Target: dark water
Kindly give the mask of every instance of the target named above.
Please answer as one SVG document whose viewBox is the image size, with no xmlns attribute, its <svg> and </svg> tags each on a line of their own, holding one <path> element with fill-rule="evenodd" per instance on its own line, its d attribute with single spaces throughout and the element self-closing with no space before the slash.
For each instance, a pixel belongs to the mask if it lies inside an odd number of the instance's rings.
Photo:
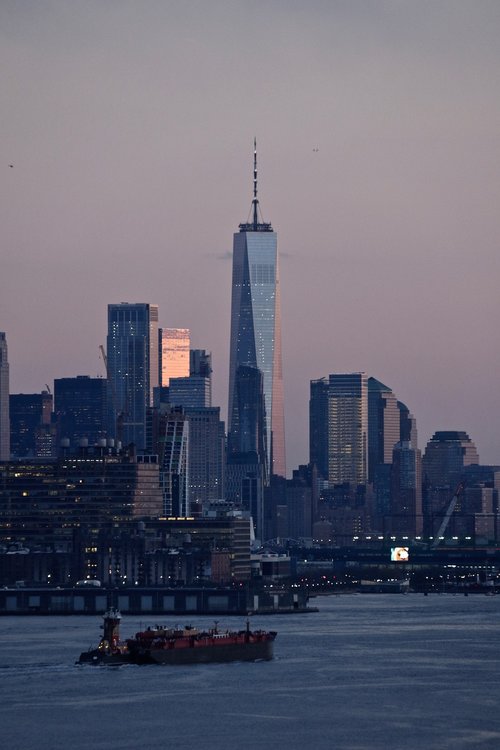
<svg viewBox="0 0 500 750">
<path fill-rule="evenodd" d="M 320 613 L 252 619 L 252 626 L 279 630 L 273 662 L 170 667 L 166 666 L 78 667 L 73 664 L 80 651 L 97 642 L 99 617 L 0 617 L 0 746 L 17 750 L 105 750 L 176 748 L 259 750 L 307 748 L 341 750 L 439 748 L 496 750 L 500 748 L 500 597 L 437 595 L 356 595 L 316 599 Z M 122 631 L 125 636 L 139 629 L 140 617 L 124 617 Z M 221 619 L 221 625 L 243 627 L 243 620 Z M 190 618 L 189 622 L 211 624 L 211 618 Z"/>
</svg>

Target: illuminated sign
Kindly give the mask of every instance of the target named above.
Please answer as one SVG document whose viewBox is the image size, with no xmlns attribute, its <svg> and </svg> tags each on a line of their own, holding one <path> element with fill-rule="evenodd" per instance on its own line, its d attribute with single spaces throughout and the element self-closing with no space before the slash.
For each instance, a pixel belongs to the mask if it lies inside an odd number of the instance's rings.
<svg viewBox="0 0 500 750">
<path fill-rule="evenodd" d="M 391 550 L 391 561 L 400 562 L 409 562 L 409 547 L 392 547 Z"/>
</svg>

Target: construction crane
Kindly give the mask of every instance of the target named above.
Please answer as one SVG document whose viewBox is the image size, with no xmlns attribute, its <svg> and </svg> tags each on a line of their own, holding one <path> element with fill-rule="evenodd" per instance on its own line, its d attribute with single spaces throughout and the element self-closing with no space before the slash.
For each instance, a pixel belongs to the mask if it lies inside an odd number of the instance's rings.
<svg viewBox="0 0 500 750">
<path fill-rule="evenodd" d="M 465 487 L 465 482 L 460 482 L 457 486 L 445 514 L 438 531 L 430 547 L 433 551 L 438 545 L 443 537 L 456 506 L 458 500 Z"/>
</svg>

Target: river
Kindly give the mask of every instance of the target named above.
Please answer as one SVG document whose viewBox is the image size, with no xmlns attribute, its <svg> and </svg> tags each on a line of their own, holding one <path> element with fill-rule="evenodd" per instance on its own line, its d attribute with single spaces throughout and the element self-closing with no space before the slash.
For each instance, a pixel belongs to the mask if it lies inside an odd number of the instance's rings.
<svg viewBox="0 0 500 750">
<path fill-rule="evenodd" d="M 278 630 L 273 662 L 178 666 L 144 666 L 100 667 L 74 665 L 79 653 L 98 641 L 100 618 L 77 616 L 0 617 L 0 736 L 2 747 L 18 750 L 148 750 L 168 747 L 174 750 L 279 750 L 311 747 L 317 750 L 439 749 L 497 750 L 500 746 L 500 596 L 361 594 L 317 598 L 311 602 L 320 609 L 315 613 L 252 618 L 252 626 Z M 148 623 L 144 617 L 123 617 L 122 633 L 125 637 Z M 214 621 L 208 617 L 162 618 L 161 622 L 210 626 Z M 220 618 L 219 626 L 244 627 L 244 618 Z"/>
</svg>

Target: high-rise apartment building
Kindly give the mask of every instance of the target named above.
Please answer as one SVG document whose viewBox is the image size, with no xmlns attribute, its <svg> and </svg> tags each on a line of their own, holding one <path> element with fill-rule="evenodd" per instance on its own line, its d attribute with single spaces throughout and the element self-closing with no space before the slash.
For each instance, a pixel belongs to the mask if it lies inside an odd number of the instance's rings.
<svg viewBox="0 0 500 750">
<path fill-rule="evenodd" d="M 0 460 L 8 460 L 10 457 L 10 430 L 9 407 L 9 373 L 8 352 L 5 332 L 0 332 Z"/>
<path fill-rule="evenodd" d="M 153 402 L 153 389 L 158 383 L 158 305 L 144 303 L 122 303 L 108 305 L 107 370 L 109 390 L 108 394 L 109 414 L 108 434 L 124 444 L 134 443 L 139 451 L 145 447 L 146 410 Z"/>
<path fill-rule="evenodd" d="M 179 328 L 159 328 L 159 385 L 163 387 L 167 387 L 171 378 L 181 378 L 190 376 L 190 333 L 189 329 Z"/>
<path fill-rule="evenodd" d="M 241 420 L 238 414 L 237 375 L 239 367 L 248 367 L 261 370 L 263 378 L 267 462 L 270 474 L 285 475 L 284 407 L 281 350 L 281 321 L 277 242 L 277 237 L 270 223 L 264 223 L 259 215 L 259 202 L 257 198 L 257 153 L 254 147 L 254 184 L 251 222 L 239 224 L 239 232 L 233 236 L 233 259 L 228 420 L 229 437 Z"/>
<path fill-rule="evenodd" d="M 368 391 L 366 373 L 351 373 L 349 374 L 330 374 L 329 379 L 328 402 L 328 480 L 330 485 L 349 483 L 353 485 L 366 485 L 368 478 Z"/>
</svg>

